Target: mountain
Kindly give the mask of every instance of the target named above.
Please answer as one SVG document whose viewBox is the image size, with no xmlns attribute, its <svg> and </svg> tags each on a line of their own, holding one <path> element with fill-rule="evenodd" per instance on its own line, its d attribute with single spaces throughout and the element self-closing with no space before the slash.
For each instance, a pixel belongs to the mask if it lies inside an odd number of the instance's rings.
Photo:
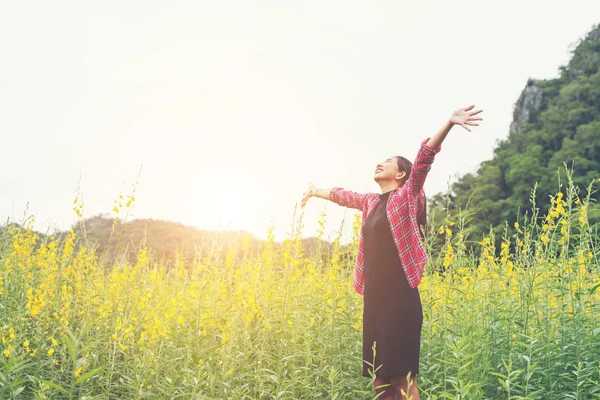
<svg viewBox="0 0 600 400">
<path fill-rule="evenodd" d="M 174 222 L 150 219 L 137 219 L 126 223 L 103 215 L 99 215 L 83 220 L 81 224 L 74 225 L 71 230 L 77 234 L 77 246 L 88 246 L 94 248 L 96 253 L 107 266 L 112 266 L 116 260 L 126 260 L 131 263 L 135 263 L 142 248 L 147 249 L 154 259 L 173 266 L 178 256 L 188 265 L 210 258 L 212 264 L 217 260 L 226 260 L 228 253 L 237 258 L 258 256 L 267 245 L 267 241 L 257 238 L 245 231 L 216 231 L 204 230 Z M 329 257 L 334 244 L 316 237 L 300 239 L 299 245 L 304 255 L 321 257 L 325 263 Z M 26 233 L 27 229 L 16 223 L 9 223 L 0 227 L 0 250 L 12 248 L 12 232 Z M 51 234 L 35 232 L 37 236 L 36 249 L 44 241 L 51 240 L 64 241 L 69 232 L 58 232 Z M 274 251 L 278 252 L 286 247 L 290 247 L 290 241 L 287 239 L 281 242 L 274 242 L 270 245 Z M 342 258 L 351 259 L 348 246 L 342 246 Z"/>
<path fill-rule="evenodd" d="M 559 78 L 543 80 L 529 79 L 515 105 L 513 118 L 507 138 L 499 143 L 491 160 L 483 162 L 475 174 L 466 174 L 451 186 L 448 209 L 454 217 L 460 209 L 467 209 L 473 214 L 469 226 L 470 238 L 477 240 L 487 234 L 492 226 L 497 238 L 502 236 L 506 222 L 509 222 L 509 234 L 519 211 L 521 215 L 532 212 L 532 190 L 537 183 L 534 200 L 542 215 L 548 211 L 550 204 L 549 197 L 559 191 L 559 180 L 564 185 L 567 181 L 564 164 L 573 171 L 573 183 L 579 187 L 582 196 L 587 195 L 587 187 L 595 179 L 600 178 L 600 25 L 597 26 L 576 44 L 568 65 L 559 67 Z M 437 223 L 445 217 L 446 195 L 441 193 L 431 197 L 430 207 Z M 589 211 L 590 222 L 600 221 L 599 192 L 591 195 L 595 203 L 591 204 Z"/>
</svg>

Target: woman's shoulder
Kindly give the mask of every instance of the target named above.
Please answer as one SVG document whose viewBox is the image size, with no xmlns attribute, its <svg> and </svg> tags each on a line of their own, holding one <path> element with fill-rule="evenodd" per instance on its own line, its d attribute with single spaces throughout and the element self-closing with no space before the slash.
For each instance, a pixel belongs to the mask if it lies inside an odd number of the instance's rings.
<svg viewBox="0 0 600 400">
<path fill-rule="evenodd" d="M 404 185 L 404 186 L 394 190 L 391 194 L 390 197 L 390 202 L 395 203 L 393 204 L 401 203 L 405 203 L 409 201 L 410 199 L 407 188 L 405 187 L 408 185 Z"/>
<path fill-rule="evenodd" d="M 366 196 L 366 203 L 368 208 L 370 208 L 379 200 L 380 196 L 380 194 L 371 192 L 369 192 L 365 194 Z"/>
<path fill-rule="evenodd" d="M 366 193 L 367 198 L 367 202 L 371 203 L 378 200 L 380 196 L 379 194 L 370 192 L 368 193 Z"/>
<path fill-rule="evenodd" d="M 408 184 L 407 186 L 406 184 L 401 187 L 393 191 L 392 196 L 397 197 L 406 197 L 408 194 Z"/>
</svg>

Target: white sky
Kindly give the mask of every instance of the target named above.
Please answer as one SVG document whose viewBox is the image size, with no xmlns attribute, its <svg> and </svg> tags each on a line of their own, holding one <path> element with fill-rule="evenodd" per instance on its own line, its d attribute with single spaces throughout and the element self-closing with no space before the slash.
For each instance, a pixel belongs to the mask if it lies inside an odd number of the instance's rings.
<svg viewBox="0 0 600 400">
<path fill-rule="evenodd" d="M 379 191 L 372 177 L 376 162 L 396 153 L 413 159 L 421 141 L 436 131 L 455 109 L 473 103 L 485 110 L 483 125 L 471 134 L 456 127 L 443 145 L 424 188 L 429 195 L 445 190 L 449 177 L 475 171 L 481 161 L 491 158 L 496 141 L 507 136 L 514 105 L 528 78 L 551 79 L 570 58 L 569 47 L 600 22 L 600 1 L 497 1 L 468 2 L 464 1 L 208 1 L 31 1 L 3 1 L 0 7 L 0 131 L 2 135 L 0 166 L 0 217 L 20 221 L 26 208 L 36 216 L 36 229 L 66 229 L 77 220 L 72 208 L 80 174 L 86 216 L 110 211 L 120 190 L 127 194 L 143 163 L 132 218 L 164 219 L 208 229 L 219 227 L 245 230 L 264 238 L 271 220 L 275 223 L 277 240 L 282 240 L 289 229 L 294 206 L 311 180 L 319 187 L 340 186 L 357 191 Z M 312 198 L 306 209 L 304 237 L 314 234 L 318 217 L 327 201 Z M 329 203 L 327 233 L 336 232 L 344 215 L 350 217 L 353 212 Z"/>
</svg>

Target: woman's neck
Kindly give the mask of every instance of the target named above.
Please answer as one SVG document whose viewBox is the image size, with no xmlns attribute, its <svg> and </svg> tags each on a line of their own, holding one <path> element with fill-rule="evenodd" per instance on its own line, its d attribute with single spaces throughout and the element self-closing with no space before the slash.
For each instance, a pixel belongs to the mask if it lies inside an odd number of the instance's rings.
<svg viewBox="0 0 600 400">
<path fill-rule="evenodd" d="M 398 189 L 398 184 L 395 182 L 383 182 L 379 184 L 381 185 L 380 186 L 382 194 Z"/>
</svg>

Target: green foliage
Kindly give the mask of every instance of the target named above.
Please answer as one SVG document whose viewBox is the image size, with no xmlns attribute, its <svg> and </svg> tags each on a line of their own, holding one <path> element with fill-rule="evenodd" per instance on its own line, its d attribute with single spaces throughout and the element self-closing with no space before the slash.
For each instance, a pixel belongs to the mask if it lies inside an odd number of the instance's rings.
<svg viewBox="0 0 600 400">
<path fill-rule="evenodd" d="M 538 108 L 530 109 L 528 120 L 521 123 L 519 130 L 510 134 L 506 140 L 500 142 L 491 160 L 482 163 L 476 175 L 468 174 L 451 186 L 449 203 L 441 196 L 433 196 L 430 201 L 432 213 L 438 221 L 448 210 L 454 216 L 468 208 L 473 217 L 469 231 L 471 238 L 478 242 L 492 227 L 497 234 L 503 232 L 505 222 L 511 219 L 516 208 L 520 209 L 522 214 L 532 215 L 534 211 L 530 202 L 531 190 L 535 185 L 535 203 L 544 215 L 550 206 L 549 197 L 560 189 L 556 185 L 558 175 L 561 183 L 566 180 L 565 171 L 572 170 L 574 184 L 582 190 L 581 196 L 586 197 L 585 189 L 591 181 L 600 177 L 600 26 L 597 27 L 580 41 L 572 53 L 572 58 L 568 64 L 560 69 L 560 75 L 557 79 L 531 81 L 541 92 L 542 99 Z M 589 216 L 591 224 L 600 221 L 596 204 L 591 204 Z M 523 94 L 515 106 L 515 119 L 520 109 L 526 106 Z M 600 195 L 596 193 L 591 196 L 593 201 L 600 200 Z M 510 233 L 515 231 L 509 227 Z"/>
</svg>

